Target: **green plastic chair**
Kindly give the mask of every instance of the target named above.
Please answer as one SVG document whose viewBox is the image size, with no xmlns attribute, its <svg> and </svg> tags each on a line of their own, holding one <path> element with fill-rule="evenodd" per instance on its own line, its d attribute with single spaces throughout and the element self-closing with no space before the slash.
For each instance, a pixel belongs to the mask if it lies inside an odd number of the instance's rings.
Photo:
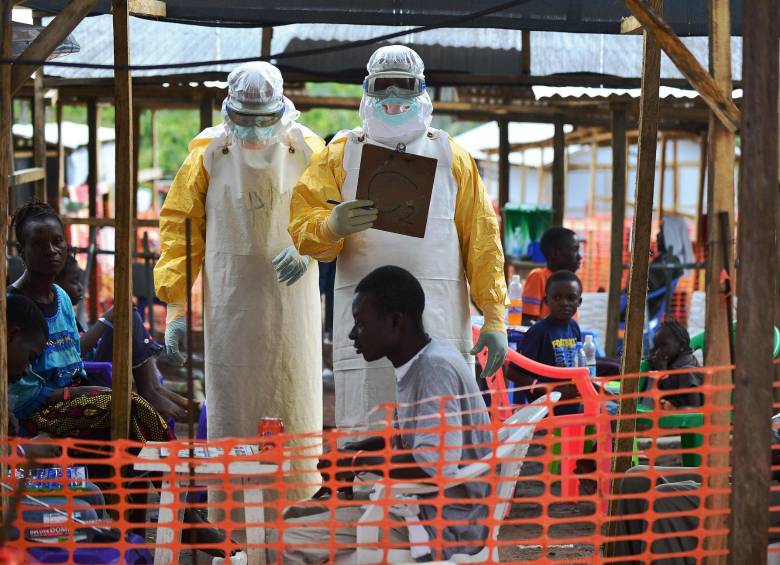
<svg viewBox="0 0 780 565">
<path fill-rule="evenodd" d="M 662 429 L 691 429 L 701 427 L 705 424 L 704 414 L 696 412 L 684 412 L 665 416 L 658 419 L 658 427 Z M 703 445 L 704 441 L 704 434 L 694 433 L 681 433 L 682 459 L 683 465 L 687 467 L 698 467 L 701 463 L 701 456 L 690 451 Z M 704 349 L 705 333 L 701 332 L 690 339 L 690 348 L 695 351 Z M 775 326 L 774 336 L 773 358 L 777 358 L 780 354 L 780 330 Z M 637 414 L 645 414 L 654 412 L 652 408 L 638 403 Z M 652 427 L 652 420 L 639 418 L 636 426 Z M 640 367 L 640 372 L 645 373 L 650 370 L 649 360 L 642 360 Z M 736 339 L 736 320 L 732 327 L 732 339 Z M 640 380 L 640 388 L 644 382 Z"/>
</svg>

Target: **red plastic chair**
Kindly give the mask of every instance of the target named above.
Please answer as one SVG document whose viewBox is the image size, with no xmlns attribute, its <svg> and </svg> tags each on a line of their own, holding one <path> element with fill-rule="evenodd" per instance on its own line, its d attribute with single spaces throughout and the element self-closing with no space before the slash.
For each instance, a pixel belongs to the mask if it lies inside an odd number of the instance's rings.
<svg viewBox="0 0 780 565">
<path fill-rule="evenodd" d="M 564 497 L 576 497 L 579 493 L 579 481 L 575 474 L 577 460 L 585 456 L 585 446 L 586 426 L 595 424 L 598 438 L 596 458 L 602 471 L 608 473 L 611 459 L 604 453 L 611 453 L 611 433 L 608 420 L 598 417 L 600 411 L 599 394 L 593 383 L 587 368 L 563 368 L 546 365 L 528 358 L 510 349 L 506 360 L 525 370 L 549 378 L 573 382 L 578 390 L 583 408 L 583 414 L 559 415 L 550 415 L 546 421 L 551 429 L 561 429 L 561 475 L 562 479 L 561 492 Z M 602 491 L 609 488 L 609 481 L 600 481 L 600 487 Z"/>
<path fill-rule="evenodd" d="M 486 380 L 491 398 L 491 415 L 493 420 L 499 422 L 504 422 L 513 412 L 512 402 L 510 402 L 502 367 L 493 375 L 487 378 Z M 486 367 L 488 356 L 487 347 L 477 354 L 476 358 L 478 362 L 482 367 Z M 480 328 L 476 326 L 472 326 L 472 335 L 473 341 L 476 345 L 480 332 Z"/>
</svg>

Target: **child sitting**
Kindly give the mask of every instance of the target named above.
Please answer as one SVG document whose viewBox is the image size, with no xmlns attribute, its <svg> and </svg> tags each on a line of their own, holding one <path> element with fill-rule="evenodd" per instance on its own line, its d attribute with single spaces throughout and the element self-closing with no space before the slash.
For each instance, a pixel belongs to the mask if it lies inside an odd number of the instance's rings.
<svg viewBox="0 0 780 565">
<path fill-rule="evenodd" d="M 576 344 L 582 340 L 579 326 L 573 318 L 581 302 L 582 286 L 578 277 L 571 271 L 562 270 L 554 273 L 547 279 L 543 302 L 549 310 L 549 315 L 531 326 L 524 336 L 518 350 L 523 355 L 537 362 L 558 367 L 576 367 Z M 508 371 L 504 374 L 518 385 L 533 387 L 537 382 L 562 384 L 556 388 L 562 395 L 561 402 L 555 409 L 555 414 L 569 414 L 579 412 L 578 403 L 565 403 L 567 399 L 579 398 L 575 385 L 569 382 L 533 374 L 513 366 L 514 370 Z M 541 396 L 545 391 L 531 389 L 532 396 Z"/>
<path fill-rule="evenodd" d="M 156 342 L 145 328 L 139 313 L 133 309 L 132 348 L 132 373 L 139 395 L 145 399 L 167 420 L 181 418 L 186 415 L 187 399 L 169 390 L 160 384 L 155 358 L 163 351 L 163 346 Z M 98 322 L 85 331 L 79 325 L 81 357 L 87 360 L 101 362 L 112 362 L 113 348 L 113 307 L 100 317 Z M 56 282 L 68 295 L 75 307 L 83 298 L 84 288 L 82 282 L 84 273 L 73 255 L 69 254 L 62 270 L 57 277 Z"/>
<path fill-rule="evenodd" d="M 653 345 L 649 358 L 651 369 L 658 371 L 669 371 L 688 368 L 696 368 L 700 366 L 690 347 L 690 338 L 686 328 L 676 321 L 666 321 L 659 325 L 654 336 Z M 657 386 L 659 390 L 668 391 L 700 387 L 703 382 L 702 372 L 688 372 L 668 374 L 660 379 Z M 683 393 L 666 395 L 659 400 L 659 409 L 668 410 L 689 407 L 699 407 L 703 405 L 701 393 L 689 391 Z"/>
<path fill-rule="evenodd" d="M 580 252 L 580 243 L 574 231 L 557 226 L 546 230 L 542 236 L 540 243 L 541 250 L 546 260 L 546 266 L 542 268 L 537 268 L 531 271 L 525 281 L 522 298 L 522 324 L 528 326 L 540 319 L 547 317 L 550 312 L 549 308 L 544 299 L 547 281 L 554 272 L 565 270 L 574 273 L 579 269 L 582 259 Z"/>
<path fill-rule="evenodd" d="M 111 391 L 105 388 L 80 386 L 84 374 L 77 329 L 71 300 L 62 288 L 53 283 L 64 265 L 67 253 L 63 224 L 58 215 L 46 204 L 34 202 L 18 208 L 13 221 L 17 248 L 25 265 L 25 272 L 8 290 L 8 295 L 22 295 L 32 300 L 42 313 L 47 323 L 49 335 L 41 354 L 31 359 L 31 367 L 23 377 L 9 387 L 9 393 L 24 399 L 13 408 L 27 434 L 45 433 L 55 437 L 76 437 L 101 439 L 110 437 Z M 137 440 L 165 441 L 172 438 L 171 430 L 153 407 L 139 396 L 133 394 L 130 432 L 131 438 Z"/>
</svg>

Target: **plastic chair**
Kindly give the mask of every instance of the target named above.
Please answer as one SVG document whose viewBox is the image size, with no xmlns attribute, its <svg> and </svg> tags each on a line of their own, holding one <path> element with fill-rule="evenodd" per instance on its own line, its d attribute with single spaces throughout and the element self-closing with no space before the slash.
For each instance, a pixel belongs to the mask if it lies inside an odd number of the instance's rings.
<svg viewBox="0 0 780 565">
<path fill-rule="evenodd" d="M 491 400 L 490 404 L 491 410 L 491 416 L 494 420 L 503 422 L 512 412 L 512 404 L 509 399 L 506 383 L 503 372 L 503 366 L 495 374 L 486 379 Z M 482 367 L 486 366 L 488 357 L 487 348 L 475 355 L 477 360 Z M 478 340 L 480 331 L 479 327 L 472 325 L 472 335 L 475 345 Z"/>
<path fill-rule="evenodd" d="M 682 430 L 699 428 L 705 425 L 704 414 L 699 412 L 682 412 L 665 415 L 659 418 L 657 424 L 659 429 L 675 429 Z M 704 442 L 704 434 L 685 432 L 680 434 L 681 439 L 682 457 L 683 466 L 690 467 L 697 467 L 701 465 L 701 456 L 690 451 L 702 446 Z M 693 351 L 703 350 L 705 341 L 705 332 L 701 332 L 690 339 L 690 346 Z M 780 356 L 780 330 L 775 326 L 773 334 L 774 341 L 773 346 L 773 358 Z M 637 404 L 637 414 L 647 414 L 653 412 L 653 408 L 642 404 Z M 644 373 L 650 371 L 649 360 L 643 360 L 639 370 Z M 648 419 L 641 419 L 636 422 L 646 427 L 651 427 L 654 423 Z M 732 339 L 736 339 L 736 320 L 732 326 Z"/>
<path fill-rule="evenodd" d="M 112 387 L 112 363 L 106 362 L 85 361 L 83 364 L 86 375 L 87 382 L 92 386 L 100 386 L 110 388 Z"/>
<path fill-rule="evenodd" d="M 561 439 L 561 475 L 562 481 L 561 490 L 563 497 L 576 497 L 579 492 L 579 481 L 575 473 L 577 460 L 583 457 L 585 453 L 586 424 L 596 423 L 597 437 L 609 437 L 610 432 L 608 421 L 597 417 L 600 412 L 599 394 L 594 385 L 587 368 L 559 368 L 536 362 L 510 349 L 508 353 L 508 361 L 529 372 L 553 379 L 573 382 L 577 388 L 583 408 L 582 414 L 557 415 L 550 419 L 556 429 L 560 429 Z M 598 441 L 596 449 L 611 452 L 611 441 Z M 602 463 L 603 470 L 609 471 L 609 457 L 597 455 L 597 460 Z"/>
<path fill-rule="evenodd" d="M 471 463 L 459 469 L 455 476 L 447 479 L 445 487 L 450 487 L 486 476 L 498 461 L 497 480 L 495 495 L 486 499 L 492 515 L 490 536 L 494 541 L 498 539 L 500 527 L 510 509 L 520 471 L 537 423 L 544 418 L 548 411 L 547 402 L 554 402 L 560 397 L 560 393 L 552 393 L 519 410 L 506 419 L 498 434 L 499 445 L 495 452 L 491 451 L 480 460 Z M 397 482 L 393 480 L 384 480 L 377 477 L 371 496 L 372 503 L 368 504 L 357 525 L 357 547 L 353 562 L 361 564 L 376 563 L 411 563 L 415 561 L 409 548 L 391 548 L 385 552 L 379 548 L 380 523 L 384 519 L 385 508 L 390 508 L 383 501 L 389 498 L 439 494 L 441 487 L 434 484 Z M 499 562 L 499 548 L 494 546 L 491 557 L 490 547 L 486 546 L 474 555 L 456 554 L 450 557 L 448 562 L 461 563 L 484 563 L 490 561 Z"/>
</svg>

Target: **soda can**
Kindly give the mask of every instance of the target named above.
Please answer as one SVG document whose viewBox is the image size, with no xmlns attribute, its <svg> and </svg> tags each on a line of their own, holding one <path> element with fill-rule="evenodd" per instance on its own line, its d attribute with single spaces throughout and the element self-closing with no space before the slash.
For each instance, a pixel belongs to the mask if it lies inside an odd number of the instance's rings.
<svg viewBox="0 0 780 565">
<path fill-rule="evenodd" d="M 274 444 L 270 439 L 272 437 L 284 432 L 284 423 L 282 418 L 270 417 L 264 417 L 260 419 L 258 426 L 258 434 L 260 437 L 260 450 L 273 448 Z"/>
</svg>

